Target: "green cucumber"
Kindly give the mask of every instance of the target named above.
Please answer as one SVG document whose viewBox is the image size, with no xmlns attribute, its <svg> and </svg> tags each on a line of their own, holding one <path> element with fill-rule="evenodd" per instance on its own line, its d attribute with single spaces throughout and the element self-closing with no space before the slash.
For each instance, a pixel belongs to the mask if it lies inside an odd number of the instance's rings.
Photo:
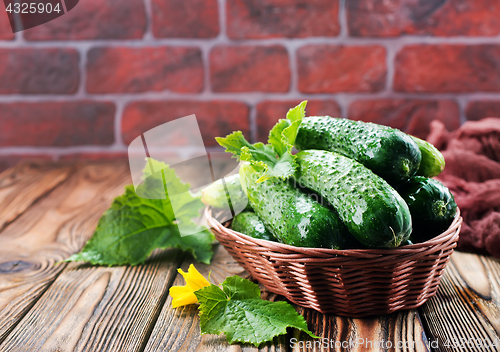
<svg viewBox="0 0 500 352">
<path fill-rule="evenodd" d="M 429 177 L 433 177 L 438 175 L 444 170 L 445 164 L 445 160 L 443 156 L 439 150 L 431 144 L 417 137 L 411 136 L 411 138 L 415 141 L 419 148 L 422 156 L 422 159 L 418 170 L 417 171 L 416 175 L 420 176 Z"/>
<path fill-rule="evenodd" d="M 350 242 L 350 234 L 336 213 L 330 208 L 317 202 L 300 190 L 291 185 L 289 181 L 270 179 L 260 183 L 255 182 L 263 175 L 248 162 L 244 162 L 240 168 L 241 184 L 248 197 L 251 206 L 265 225 L 280 242 L 291 245 L 301 247 L 340 249 L 345 248 Z"/>
<path fill-rule="evenodd" d="M 421 159 L 421 154 L 417 144 L 406 134 L 398 130 L 385 126 L 346 119 L 325 116 L 321 117 L 307 117 L 303 119 L 296 139 L 294 144 L 297 149 L 301 150 L 316 149 L 336 152 L 359 162 L 392 184 L 408 180 L 418 169 Z"/>
<path fill-rule="evenodd" d="M 316 150 L 301 151 L 295 156 L 299 167 L 295 176 L 298 183 L 318 193 L 323 197 L 334 207 L 352 235 L 361 243 L 369 247 L 395 248 L 410 237 L 411 230 L 411 216 L 407 205 L 401 197 L 387 182 L 367 168 L 354 160 L 332 152 Z"/>
<path fill-rule="evenodd" d="M 265 226 L 258 216 L 258 215 L 253 212 L 249 211 L 245 211 L 235 216 L 232 222 L 231 228 L 235 231 L 239 232 L 254 238 L 266 240 L 271 241 L 276 241 L 275 237 L 272 234 Z"/>
<path fill-rule="evenodd" d="M 234 212 L 238 213 L 245 209 L 246 210 L 252 210 L 248 203 L 248 199 L 241 186 L 239 174 L 235 174 L 216 181 L 211 184 L 202 190 L 202 202 L 207 205 L 220 209 L 226 209 L 228 204 L 232 208 Z"/>
<path fill-rule="evenodd" d="M 408 205 L 411 213 L 413 225 L 413 231 L 411 236 L 412 242 L 424 242 L 444 232 L 451 224 L 456 214 L 457 206 L 451 193 L 448 188 L 438 181 L 420 176 L 415 176 L 407 183 L 400 186 L 399 192 Z"/>
</svg>

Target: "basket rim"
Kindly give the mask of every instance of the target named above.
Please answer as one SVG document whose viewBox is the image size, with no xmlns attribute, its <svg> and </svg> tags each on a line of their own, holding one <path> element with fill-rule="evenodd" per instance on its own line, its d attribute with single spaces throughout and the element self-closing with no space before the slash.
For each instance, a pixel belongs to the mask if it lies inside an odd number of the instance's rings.
<svg viewBox="0 0 500 352">
<path fill-rule="evenodd" d="M 257 239 L 235 231 L 223 225 L 216 219 L 212 215 L 212 208 L 208 206 L 205 209 L 204 214 L 210 226 L 219 232 L 223 231 L 237 240 L 243 243 L 260 247 L 264 247 L 271 251 L 293 253 L 310 255 L 343 256 L 378 257 L 382 255 L 400 255 L 421 252 L 426 249 L 430 248 L 445 242 L 458 235 L 463 220 L 458 206 L 455 217 L 451 225 L 447 230 L 427 241 L 393 248 L 352 249 L 343 249 L 345 250 L 322 248 L 298 247 L 286 244 L 261 239 Z"/>
</svg>

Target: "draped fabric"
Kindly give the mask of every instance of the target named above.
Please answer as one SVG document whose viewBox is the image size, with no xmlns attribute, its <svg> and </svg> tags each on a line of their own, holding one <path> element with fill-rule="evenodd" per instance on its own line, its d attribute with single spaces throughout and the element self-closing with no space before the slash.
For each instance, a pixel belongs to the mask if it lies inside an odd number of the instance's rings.
<svg viewBox="0 0 500 352">
<path fill-rule="evenodd" d="M 436 178 L 445 184 L 453 193 L 456 203 L 460 207 L 464 221 L 458 245 L 459 250 L 488 254 L 500 259 L 500 118 L 486 118 L 479 121 L 471 121 L 464 123 L 457 131 L 449 132 L 439 120 L 431 121 L 430 130 L 427 140 L 441 150 L 445 158 L 446 166 L 443 172 Z"/>
</svg>

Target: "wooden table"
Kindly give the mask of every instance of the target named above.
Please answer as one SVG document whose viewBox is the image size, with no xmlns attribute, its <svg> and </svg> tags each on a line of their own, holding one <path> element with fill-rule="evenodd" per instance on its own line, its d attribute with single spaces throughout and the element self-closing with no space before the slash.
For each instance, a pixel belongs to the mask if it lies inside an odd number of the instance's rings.
<svg viewBox="0 0 500 352">
<path fill-rule="evenodd" d="M 307 347 L 313 340 L 293 330 L 259 349 L 251 346 L 228 345 L 224 336 L 200 335 L 198 313 L 195 305 L 172 309 L 168 290 L 170 286 L 184 284 L 176 269 L 180 267 L 186 269 L 193 260 L 177 250 L 156 251 L 145 266 L 95 267 L 79 263 L 53 265 L 59 261 L 78 251 L 92 234 L 101 215 L 109 206 L 113 198 L 122 193 L 124 185 L 131 183 L 126 162 L 118 163 L 58 165 L 26 163 L 3 172 L 0 179 L 0 351 L 298 351 L 321 351 L 327 343 L 330 350 L 355 351 L 375 350 L 384 351 L 413 351 L 500 350 L 500 263 L 489 257 L 455 252 L 447 268 L 437 295 L 419 309 L 366 319 L 352 319 L 322 314 L 298 307 L 314 333 L 325 339 L 316 341 L 315 347 Z M 246 275 L 222 247 L 218 247 L 211 266 L 196 264 L 203 274 L 212 271 L 211 279 L 218 284 L 228 275 Z M 264 299 L 275 300 L 283 299 L 263 290 Z M 490 347 L 496 342 L 499 347 Z"/>
</svg>

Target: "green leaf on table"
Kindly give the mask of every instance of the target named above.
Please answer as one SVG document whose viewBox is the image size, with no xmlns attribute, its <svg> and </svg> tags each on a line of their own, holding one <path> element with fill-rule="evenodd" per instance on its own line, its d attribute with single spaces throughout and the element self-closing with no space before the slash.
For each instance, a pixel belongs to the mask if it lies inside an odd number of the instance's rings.
<svg viewBox="0 0 500 352">
<path fill-rule="evenodd" d="M 199 197 L 194 195 L 189 191 L 189 184 L 184 183 L 178 178 L 173 169 L 169 168 L 166 164 L 150 159 L 149 161 L 154 173 L 150 172 L 148 167 L 144 170 L 143 181 L 139 186 L 137 193 L 132 185 L 126 186 L 124 194 L 114 199 L 112 205 L 102 216 L 92 237 L 85 245 L 81 252 L 71 256 L 65 261 L 84 261 L 99 265 L 121 265 L 126 264 L 135 265 L 143 263 L 156 248 L 179 248 L 192 254 L 197 261 L 209 264 L 213 254 L 211 245 L 214 239 L 213 235 L 209 230 L 194 223 L 192 219 L 200 216 L 199 212 L 204 206 Z M 165 192 L 166 188 L 176 194 L 176 210 L 175 215 L 169 198 Z M 183 228 L 190 228 L 193 235 L 181 236 L 177 224 L 182 224 Z"/>
<path fill-rule="evenodd" d="M 276 336 L 286 334 L 287 327 L 292 327 L 304 331 L 312 337 L 319 338 L 308 330 L 307 324 L 303 317 L 296 312 L 293 306 L 285 302 L 272 302 L 261 299 L 259 286 L 238 276 L 230 276 L 222 284 L 222 289 L 218 286 L 213 284 L 194 292 L 200 304 L 199 308 L 200 314 L 200 326 L 202 334 L 225 334 L 227 339 L 230 344 L 237 342 L 244 343 L 250 343 L 256 346 L 271 340 Z"/>
</svg>

